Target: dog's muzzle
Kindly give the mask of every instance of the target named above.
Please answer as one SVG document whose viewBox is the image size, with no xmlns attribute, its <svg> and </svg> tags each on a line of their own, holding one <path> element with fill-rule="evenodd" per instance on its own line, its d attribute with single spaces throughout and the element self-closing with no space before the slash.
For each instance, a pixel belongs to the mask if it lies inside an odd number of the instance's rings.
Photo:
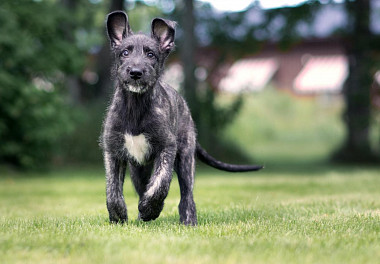
<svg viewBox="0 0 380 264">
<path fill-rule="evenodd" d="M 124 86 L 126 90 L 131 92 L 140 94 L 144 93 L 148 90 L 148 86 L 146 84 L 142 84 L 141 82 L 136 81 L 132 81 L 130 82 L 124 82 Z"/>
<path fill-rule="evenodd" d="M 129 73 L 130 77 L 131 78 L 136 81 L 140 79 L 141 79 L 141 78 L 143 75 L 143 71 L 141 69 L 137 68 L 132 68 Z"/>
</svg>

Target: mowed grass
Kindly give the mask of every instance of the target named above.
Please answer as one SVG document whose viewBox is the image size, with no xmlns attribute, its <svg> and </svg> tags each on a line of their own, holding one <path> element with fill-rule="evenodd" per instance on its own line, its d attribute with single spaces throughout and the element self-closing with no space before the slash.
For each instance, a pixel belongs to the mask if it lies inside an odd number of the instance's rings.
<svg viewBox="0 0 380 264">
<path fill-rule="evenodd" d="M 195 227 L 180 226 L 177 205 L 180 199 L 177 178 L 173 178 L 172 186 L 163 211 L 158 220 L 148 223 L 137 221 L 137 198 L 128 179 L 124 186 L 129 213 L 129 223 L 124 225 L 109 224 L 105 204 L 105 182 L 102 169 L 71 169 L 39 174 L 21 174 L 1 170 L 0 183 L 0 263 L 7 263 L 347 263 L 380 263 L 380 168 L 311 166 L 289 170 L 267 169 L 259 173 L 236 174 L 223 173 L 212 169 L 198 169 L 195 190 L 199 225 Z"/>
<path fill-rule="evenodd" d="M 193 263 L 345 263 L 380 263 L 380 167 L 336 166 L 327 163 L 328 157 L 343 141 L 344 129 L 341 119 L 342 105 L 338 98 L 326 103 L 312 98 L 297 99 L 270 89 L 257 94 L 246 95 L 244 107 L 236 120 L 224 131 L 223 136 L 233 142 L 258 163 L 266 166 L 265 170 L 254 173 L 233 174 L 198 167 L 194 194 L 198 212 L 198 227 L 186 227 L 179 224 L 177 206 L 179 202 L 179 190 L 177 180 L 175 176 L 162 214 L 156 221 L 145 223 L 136 220 L 138 199 L 128 177 L 125 185 L 125 192 L 129 215 L 129 223 L 124 225 L 109 224 L 105 202 L 105 182 L 103 169 L 67 169 L 38 174 L 34 173 L 22 174 L 0 168 L 0 263 Z M 230 102 L 233 97 L 225 94 L 219 98 L 221 104 Z M 371 138 L 378 140 L 378 130 Z"/>
</svg>

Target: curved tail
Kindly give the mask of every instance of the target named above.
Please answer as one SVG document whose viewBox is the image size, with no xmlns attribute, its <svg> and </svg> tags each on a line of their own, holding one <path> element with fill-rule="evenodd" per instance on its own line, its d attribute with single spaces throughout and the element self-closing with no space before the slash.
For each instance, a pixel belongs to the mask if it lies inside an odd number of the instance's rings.
<svg viewBox="0 0 380 264">
<path fill-rule="evenodd" d="M 223 163 L 223 162 L 217 160 L 206 152 L 200 145 L 197 141 L 196 150 L 196 152 L 197 156 L 200 160 L 208 165 L 213 167 L 217 169 L 232 172 L 240 172 L 255 171 L 259 170 L 263 168 L 263 166 L 255 165 L 239 165 Z"/>
</svg>

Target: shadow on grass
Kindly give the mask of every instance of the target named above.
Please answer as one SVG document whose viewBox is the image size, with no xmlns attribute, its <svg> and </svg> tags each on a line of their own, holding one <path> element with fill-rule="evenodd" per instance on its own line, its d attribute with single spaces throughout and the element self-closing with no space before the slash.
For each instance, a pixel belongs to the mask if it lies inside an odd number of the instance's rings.
<svg viewBox="0 0 380 264">
<path fill-rule="evenodd" d="M 274 215 L 265 215 L 269 213 L 261 210 L 255 210 L 244 208 L 227 208 L 222 210 L 214 210 L 210 211 L 202 210 L 198 210 L 198 224 L 196 227 L 222 225 L 226 225 L 240 223 L 249 223 L 255 220 L 266 218 L 273 216 Z M 177 227 L 175 226 L 184 227 L 193 227 L 195 226 L 186 226 L 180 223 L 178 214 L 173 214 L 160 217 L 153 221 L 146 222 L 139 220 L 131 220 L 126 224 L 122 224 L 134 227 L 145 228 L 152 229 L 150 228 Z"/>
<path fill-rule="evenodd" d="M 222 225 L 235 224 L 238 222 L 250 222 L 261 217 L 262 217 L 262 213 L 256 211 L 250 210 L 227 210 L 222 211 L 214 211 L 210 212 L 200 211 L 198 217 L 198 225 L 196 226 L 186 226 L 180 223 L 179 216 L 175 214 L 167 216 L 163 216 L 156 219 L 156 220 L 145 222 L 141 220 L 135 219 L 130 220 L 126 223 L 110 223 L 107 219 L 103 218 L 97 221 L 95 225 L 100 226 L 111 226 L 123 228 L 130 228 L 151 229 L 177 227 L 184 227 L 195 228 L 199 226 Z M 94 223 L 90 218 L 89 223 Z"/>
<path fill-rule="evenodd" d="M 207 211 L 202 209 L 198 210 L 198 226 L 221 225 L 235 224 L 238 222 L 242 223 L 246 223 L 265 217 L 263 210 L 254 210 L 246 208 L 226 208 L 226 209 Z M 102 215 L 102 216 L 89 217 L 88 219 L 82 218 L 80 220 L 72 219 L 71 221 L 75 222 L 79 221 L 83 223 L 84 221 L 91 225 L 99 226 L 103 226 L 126 227 L 132 228 L 136 227 L 146 229 L 165 228 L 178 226 L 185 227 L 185 225 L 181 224 L 179 220 L 179 215 L 176 213 L 174 213 L 169 215 L 161 216 L 155 220 L 145 222 L 141 220 L 135 219 L 130 219 L 125 223 L 110 223 L 107 217 Z"/>
</svg>

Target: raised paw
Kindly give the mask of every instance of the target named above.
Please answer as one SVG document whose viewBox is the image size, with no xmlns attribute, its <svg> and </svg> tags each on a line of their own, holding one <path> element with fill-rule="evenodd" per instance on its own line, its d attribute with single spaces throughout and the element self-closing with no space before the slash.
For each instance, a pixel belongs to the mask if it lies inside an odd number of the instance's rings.
<svg viewBox="0 0 380 264">
<path fill-rule="evenodd" d="M 141 199 L 138 206 L 139 212 L 139 219 L 140 219 L 144 221 L 148 221 L 155 220 L 160 214 L 162 210 L 164 205 L 164 201 L 158 201 L 146 199 Z"/>
</svg>

